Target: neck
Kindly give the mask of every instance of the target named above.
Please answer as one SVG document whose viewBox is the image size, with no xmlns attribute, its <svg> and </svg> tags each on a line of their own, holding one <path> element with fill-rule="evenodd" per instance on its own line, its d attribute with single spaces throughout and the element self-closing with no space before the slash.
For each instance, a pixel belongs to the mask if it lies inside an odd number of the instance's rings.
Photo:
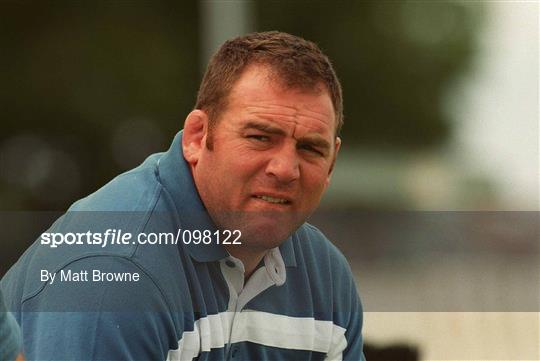
<svg viewBox="0 0 540 361">
<path fill-rule="evenodd" d="M 229 254 L 242 261 L 244 265 L 245 273 L 245 279 L 247 280 L 255 270 L 255 269 L 259 263 L 263 258 L 267 251 L 268 250 L 257 251 L 251 250 L 244 248 L 240 247 L 236 247 L 229 245 L 224 245 Z"/>
</svg>

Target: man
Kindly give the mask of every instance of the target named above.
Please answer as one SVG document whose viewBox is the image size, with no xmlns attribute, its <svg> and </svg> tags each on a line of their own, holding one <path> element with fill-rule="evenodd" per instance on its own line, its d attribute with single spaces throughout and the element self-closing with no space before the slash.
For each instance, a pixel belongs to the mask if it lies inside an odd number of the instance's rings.
<svg viewBox="0 0 540 361">
<path fill-rule="evenodd" d="M 114 179 L 99 191 L 75 203 L 66 215 L 56 221 L 41 241 L 33 245 L 2 280 L 2 285 L 24 331 L 26 353 L 30 359 L 185 360 L 362 360 L 362 311 L 351 272 L 342 254 L 315 228 L 304 221 L 315 210 L 329 181 L 340 145 L 337 135 L 342 122 L 341 87 L 328 59 L 315 44 L 282 32 L 254 33 L 225 42 L 211 60 L 200 87 L 196 105 L 167 152 L 150 156 L 142 165 Z M 156 242 L 161 235 L 176 235 L 177 244 Z M 110 239 L 108 246 L 87 241 L 96 235 Z M 64 236 L 64 242 L 53 243 L 54 237 Z M 129 235 L 125 243 L 120 235 Z"/>
</svg>

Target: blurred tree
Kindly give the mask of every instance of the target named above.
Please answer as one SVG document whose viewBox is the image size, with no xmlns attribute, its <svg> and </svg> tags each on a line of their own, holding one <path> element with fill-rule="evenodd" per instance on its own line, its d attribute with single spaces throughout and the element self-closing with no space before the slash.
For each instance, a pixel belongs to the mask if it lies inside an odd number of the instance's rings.
<svg viewBox="0 0 540 361">
<path fill-rule="evenodd" d="M 0 42 L 3 55 L 0 59 L 3 77 L 0 93 L 3 129 L 0 135 L 0 195 L 3 200 L 3 209 L 63 209 L 75 199 L 91 192 L 121 171 L 134 166 L 152 152 L 164 150 L 173 134 L 182 127 L 184 114 L 193 106 L 200 75 L 199 62 L 197 1 L 130 2 L 3 2 L 0 6 Z M 41 154 L 33 157 L 28 152 Z"/>
<path fill-rule="evenodd" d="M 0 197 L 4 210 L 25 209 L 65 209 L 72 201 L 93 191 L 117 174 L 138 164 L 149 154 L 166 148 L 173 134 L 181 128 L 184 116 L 194 103 L 200 75 L 199 19 L 198 1 L 184 2 L 165 1 L 155 2 L 138 1 L 94 2 L 1 2 L 0 7 L 0 44 L 3 55 L 0 59 L 3 75 L 0 91 L 0 105 L 3 112 L 3 131 L 0 135 Z M 446 88 L 470 63 L 480 6 L 461 2 L 283 1 L 252 2 L 258 30 L 278 29 L 300 35 L 317 42 L 333 60 L 344 87 L 346 124 L 345 143 L 369 147 L 408 149 L 421 148 L 439 144 L 449 136 L 451 122 L 442 106 Z"/>
<path fill-rule="evenodd" d="M 343 136 L 347 144 L 383 149 L 388 148 L 402 150 L 424 148 L 440 144 L 450 135 L 452 123 L 443 107 L 444 97 L 449 86 L 471 63 L 476 32 L 482 13 L 482 5 L 475 3 L 444 1 L 310 1 L 297 1 L 261 1 L 256 3 L 258 30 L 280 30 L 303 36 L 318 43 L 329 56 L 333 62 L 344 89 L 345 129 Z"/>
</svg>

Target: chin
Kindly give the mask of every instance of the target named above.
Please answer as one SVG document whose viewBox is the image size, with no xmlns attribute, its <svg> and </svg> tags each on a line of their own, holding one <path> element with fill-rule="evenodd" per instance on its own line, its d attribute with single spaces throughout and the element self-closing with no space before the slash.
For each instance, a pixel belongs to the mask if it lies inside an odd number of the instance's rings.
<svg viewBox="0 0 540 361">
<path fill-rule="evenodd" d="M 305 219 L 297 217 L 290 213 L 278 212 L 246 212 L 242 213 L 236 213 L 235 216 L 230 215 L 225 219 L 221 218 L 220 229 L 240 230 L 242 234 L 241 238 L 243 244 L 259 248 L 270 249 L 278 246 L 282 243 L 303 223 Z"/>
<path fill-rule="evenodd" d="M 259 230 L 249 230 L 242 231 L 242 245 L 248 248 L 264 250 L 268 250 L 279 246 L 289 237 L 292 232 L 278 232 L 267 230 L 257 229 Z"/>
<path fill-rule="evenodd" d="M 248 244 L 255 246 L 260 246 L 261 248 L 270 249 L 278 246 L 286 240 L 303 222 L 293 219 L 289 216 L 279 215 L 259 215 L 250 217 L 249 219 L 244 221 L 240 229 L 242 232 L 242 239 Z"/>
</svg>

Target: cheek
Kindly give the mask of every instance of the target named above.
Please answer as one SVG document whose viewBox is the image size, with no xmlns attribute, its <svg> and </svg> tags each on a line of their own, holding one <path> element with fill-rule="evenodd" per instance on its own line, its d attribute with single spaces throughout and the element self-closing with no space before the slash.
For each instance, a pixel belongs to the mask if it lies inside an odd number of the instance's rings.
<svg viewBox="0 0 540 361">
<path fill-rule="evenodd" d="M 306 167 L 304 171 L 303 182 L 303 186 L 305 190 L 315 198 L 317 198 L 323 193 L 327 186 L 328 182 L 328 170 L 324 167 Z"/>
<path fill-rule="evenodd" d="M 264 170 L 271 158 L 269 154 L 263 152 L 251 151 L 242 151 L 232 155 L 232 160 L 233 168 L 237 169 L 240 173 L 247 177 L 248 177 L 257 173 Z"/>
<path fill-rule="evenodd" d="M 248 189 L 263 172 L 264 167 L 262 166 L 263 162 L 255 156 L 247 156 L 244 154 L 235 154 L 231 153 L 226 166 L 220 166 L 220 175 L 226 179 L 227 187 L 233 193 L 243 193 L 245 189 Z"/>
</svg>

